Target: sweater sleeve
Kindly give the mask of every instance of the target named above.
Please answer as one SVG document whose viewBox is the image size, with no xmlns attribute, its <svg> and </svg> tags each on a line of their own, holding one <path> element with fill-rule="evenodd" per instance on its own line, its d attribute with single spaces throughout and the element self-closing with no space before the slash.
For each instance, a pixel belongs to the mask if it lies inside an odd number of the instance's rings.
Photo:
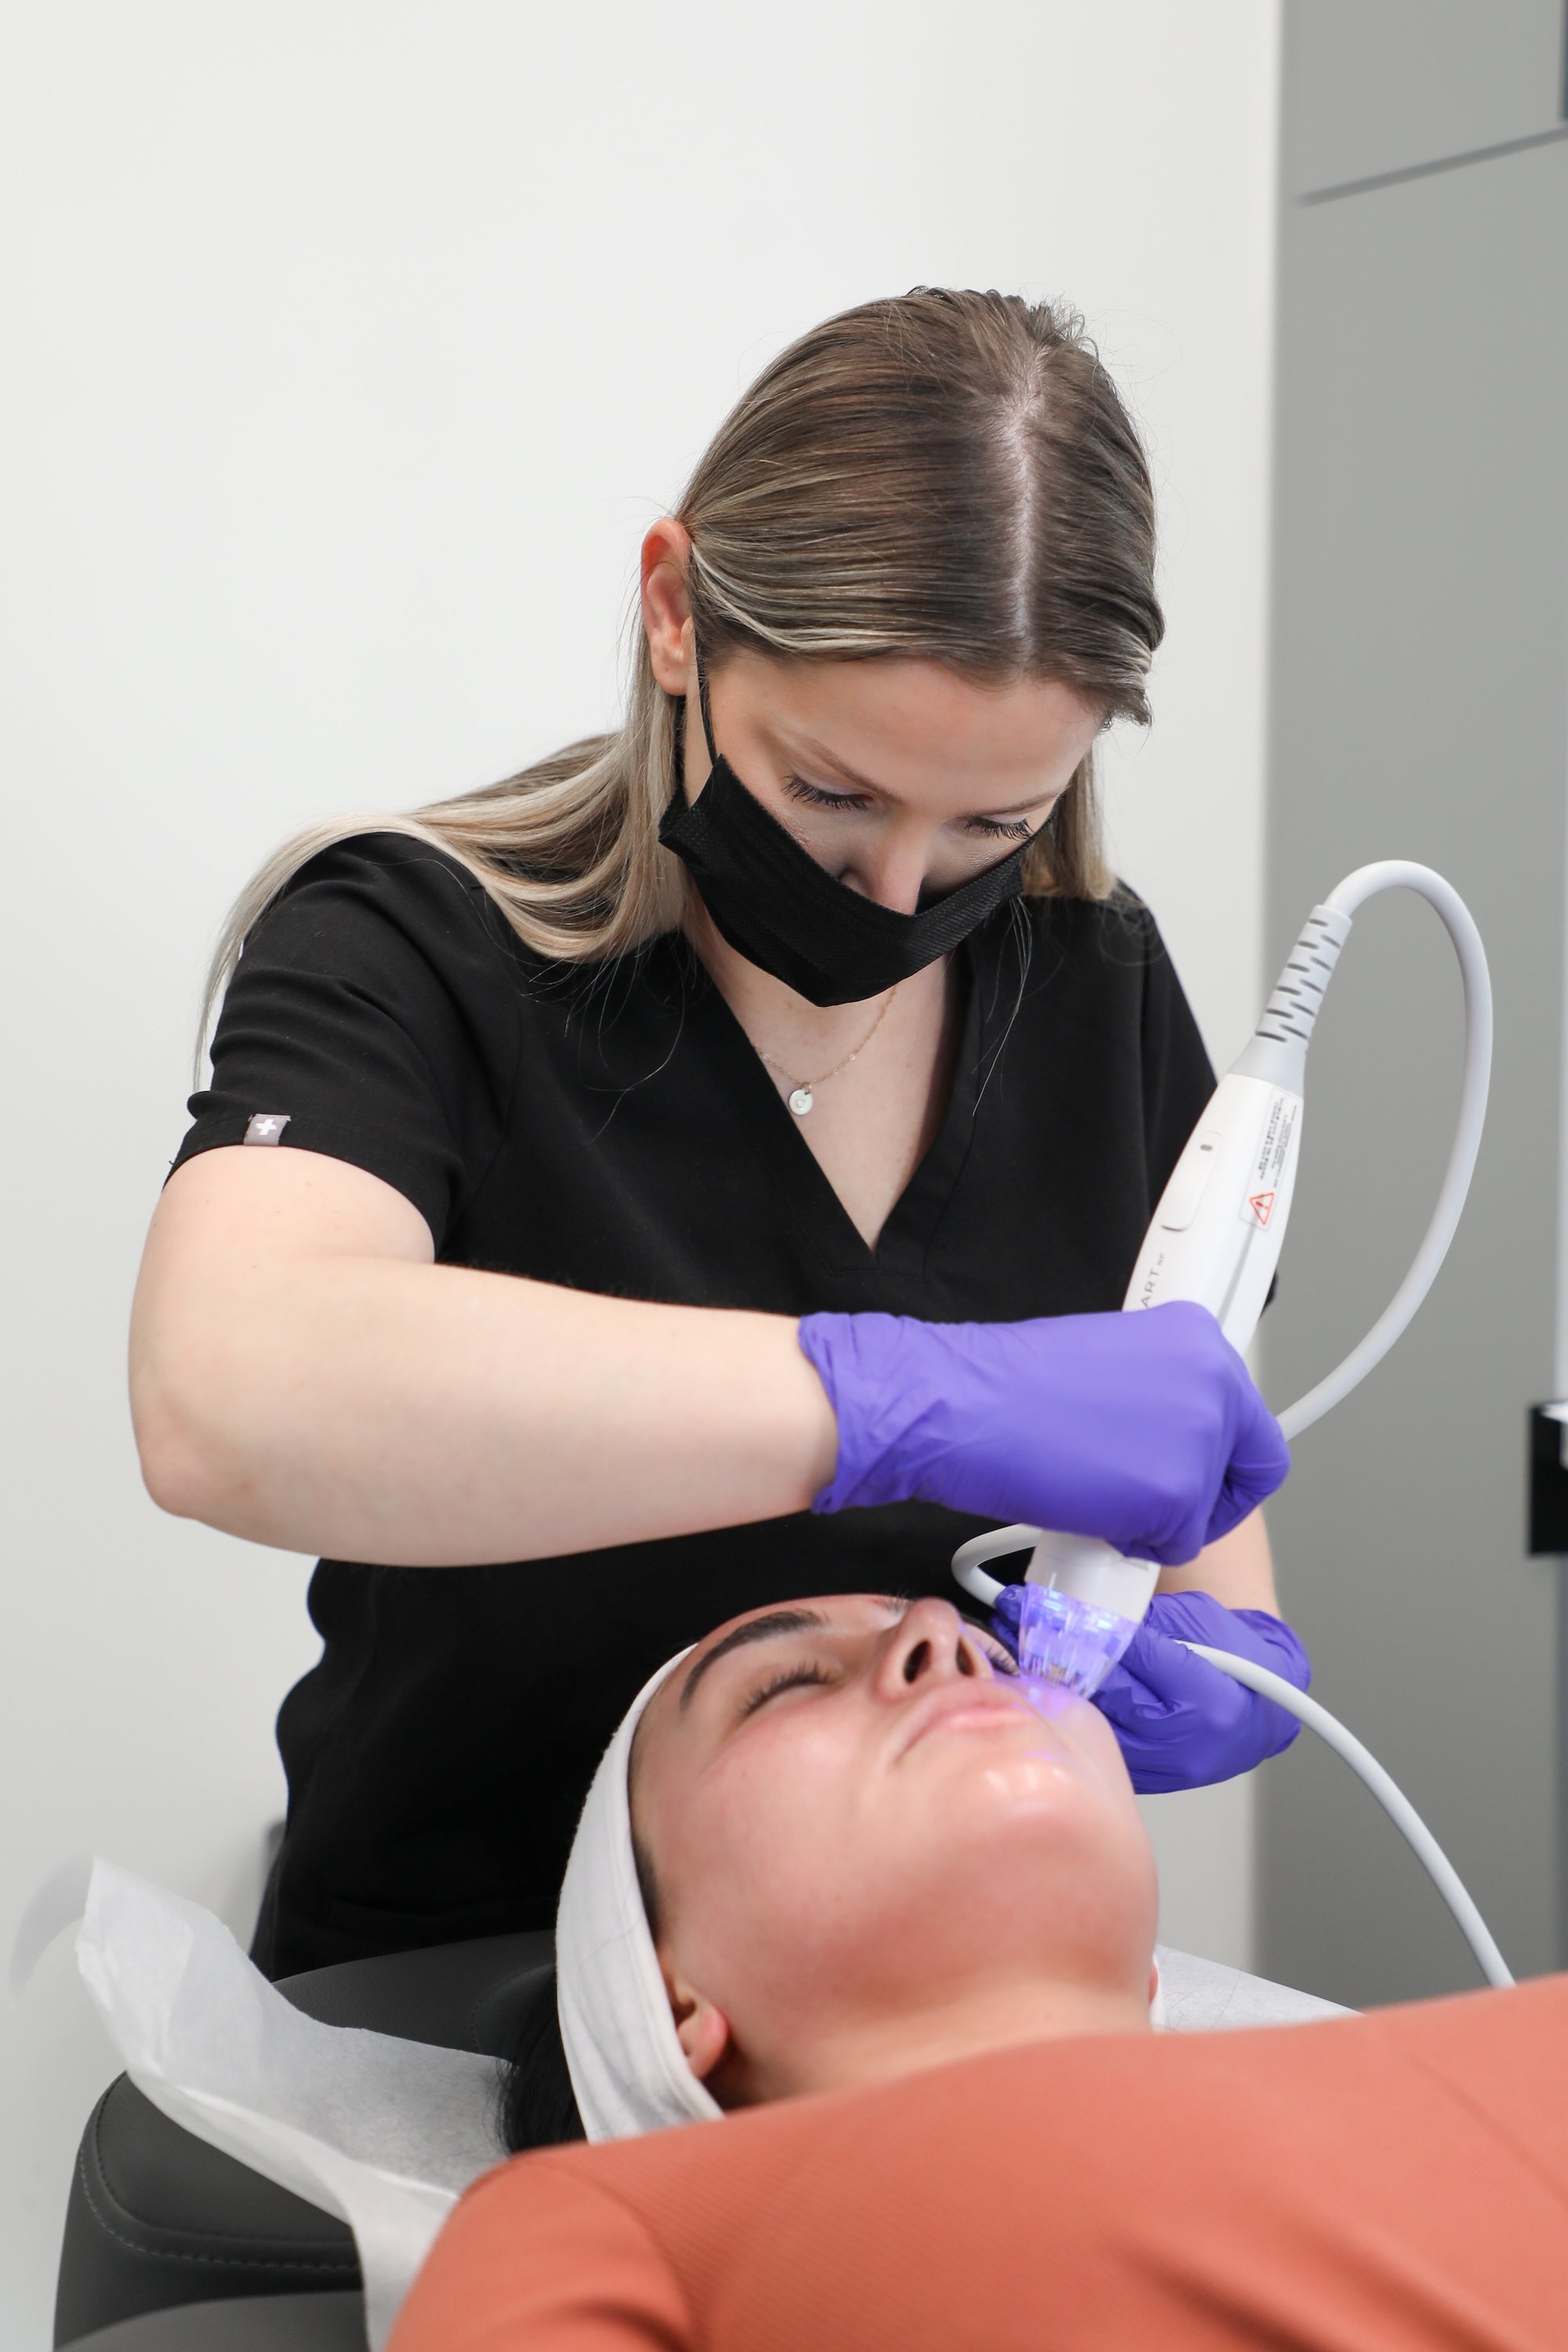
<svg viewBox="0 0 1568 2352">
<path fill-rule="evenodd" d="M 642 2221 L 616 2195 L 535 2153 L 490 2173 L 463 2198 L 440 2234 L 398 2316 L 387 2352 L 687 2352 L 694 2339 L 689 2309 L 674 2273 Z"/>
</svg>

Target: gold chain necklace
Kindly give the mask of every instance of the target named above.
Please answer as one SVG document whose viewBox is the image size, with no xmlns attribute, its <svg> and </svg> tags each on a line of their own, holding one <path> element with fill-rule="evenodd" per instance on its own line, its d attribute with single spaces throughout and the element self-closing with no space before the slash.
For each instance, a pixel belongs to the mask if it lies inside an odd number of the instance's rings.
<svg viewBox="0 0 1568 2352">
<path fill-rule="evenodd" d="M 805 1117 L 813 1109 L 816 1089 L 847 1068 L 869 1045 L 887 1015 L 897 992 L 896 987 L 889 993 L 870 1029 L 853 1051 L 830 1070 L 815 1078 L 806 1079 L 797 1078 L 761 1047 L 756 1047 L 760 1060 L 787 1080 L 792 1089 L 787 1097 L 788 1108 L 798 1117 Z"/>
</svg>

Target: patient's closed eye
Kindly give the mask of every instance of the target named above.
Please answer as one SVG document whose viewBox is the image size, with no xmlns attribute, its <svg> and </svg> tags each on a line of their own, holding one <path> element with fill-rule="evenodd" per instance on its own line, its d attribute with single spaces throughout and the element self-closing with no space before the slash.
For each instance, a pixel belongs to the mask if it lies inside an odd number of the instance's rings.
<svg viewBox="0 0 1568 2352">
<path fill-rule="evenodd" d="M 808 1662 L 778 1672 L 748 1696 L 741 1710 L 742 1717 L 749 1717 L 773 1697 L 790 1688 L 828 1685 L 833 1678 L 822 1666 Z"/>
<path fill-rule="evenodd" d="M 977 1641 L 980 1649 L 994 1671 L 1005 1675 L 1016 1677 L 1019 1671 L 1016 1661 L 1009 1651 L 988 1629 L 964 1612 L 961 1612 L 966 1628 Z"/>
</svg>

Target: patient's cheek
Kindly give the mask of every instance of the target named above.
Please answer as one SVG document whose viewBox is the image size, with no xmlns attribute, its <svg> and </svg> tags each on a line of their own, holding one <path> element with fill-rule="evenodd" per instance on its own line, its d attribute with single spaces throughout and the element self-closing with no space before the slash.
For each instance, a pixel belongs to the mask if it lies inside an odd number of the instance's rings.
<svg viewBox="0 0 1568 2352">
<path fill-rule="evenodd" d="M 710 1809 L 710 1831 L 750 1851 L 765 1839 L 775 1872 L 806 1864 L 828 1831 L 844 1827 L 846 1793 L 864 1782 L 867 1761 L 840 1717 L 828 1708 L 786 1702 L 705 1778 L 705 1809 Z"/>
<path fill-rule="evenodd" d="M 845 1874 L 857 1882 L 866 1866 L 865 1844 L 878 1828 L 855 1801 L 864 1783 L 864 1765 L 829 1727 L 808 1725 L 804 1707 L 798 1722 L 742 1747 L 703 1773 L 665 1811 L 663 1822 L 672 1915 L 679 1916 L 692 1966 L 700 1955 L 728 1987 L 732 1961 L 742 1962 L 747 1974 L 764 1951 L 792 1945 Z"/>
<path fill-rule="evenodd" d="M 1030 1704 L 1056 1724 L 1098 1783 L 1115 1799 L 1124 1796 L 1130 1809 L 1133 1805 L 1131 1785 L 1119 1743 L 1110 1723 L 1096 1706 L 1074 1695 L 1051 1686 L 1036 1686 Z"/>
</svg>

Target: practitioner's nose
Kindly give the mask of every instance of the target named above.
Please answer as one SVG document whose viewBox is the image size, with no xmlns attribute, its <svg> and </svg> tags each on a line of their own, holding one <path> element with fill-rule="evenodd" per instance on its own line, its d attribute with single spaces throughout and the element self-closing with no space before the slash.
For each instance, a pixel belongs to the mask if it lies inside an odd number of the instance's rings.
<svg viewBox="0 0 1568 2352">
<path fill-rule="evenodd" d="M 933 1679 L 964 1676 L 989 1678 L 994 1672 L 980 1645 L 972 1639 L 969 1628 L 950 1602 L 927 1597 L 912 1604 L 899 1623 L 890 1630 L 874 1678 L 879 1696 L 893 1700 L 906 1696 L 911 1689 L 927 1687 Z"/>
</svg>

